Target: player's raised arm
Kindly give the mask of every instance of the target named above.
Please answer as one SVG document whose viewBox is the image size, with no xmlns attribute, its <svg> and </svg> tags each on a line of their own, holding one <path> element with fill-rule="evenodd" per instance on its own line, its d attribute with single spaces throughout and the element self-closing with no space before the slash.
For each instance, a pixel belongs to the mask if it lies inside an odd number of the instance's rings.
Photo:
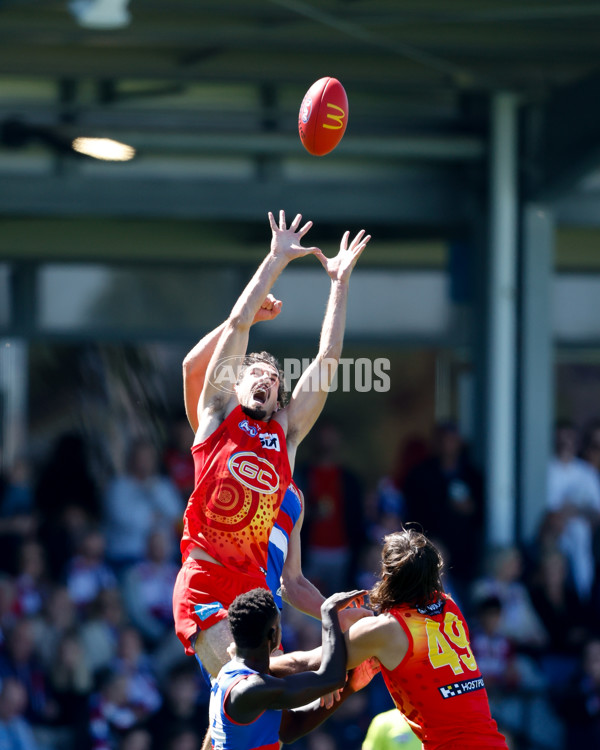
<svg viewBox="0 0 600 750">
<path fill-rule="evenodd" d="M 280 728 L 280 740 L 288 745 L 316 728 L 341 706 L 351 695 L 365 687 L 379 670 L 382 662 L 394 667 L 401 662 L 408 648 L 408 640 L 400 625 L 384 614 L 377 617 L 364 618 L 353 624 L 345 635 L 347 654 L 347 669 L 350 670 L 348 681 L 341 692 L 341 698 L 324 706 L 317 702 L 296 710 L 284 712 Z M 314 669 L 320 659 L 319 648 L 311 652 L 299 652 L 287 656 L 295 662 L 296 669 L 304 667 Z M 282 665 L 287 655 L 278 658 Z"/>
<path fill-rule="evenodd" d="M 194 433 L 198 430 L 198 403 L 204 384 L 209 363 L 221 335 L 226 325 L 226 320 L 223 323 L 204 336 L 187 354 L 182 362 L 183 378 L 184 404 L 187 418 Z M 272 320 L 280 314 L 282 307 L 282 302 L 276 299 L 272 294 L 268 294 L 254 317 L 253 324 L 262 321 Z"/>
<path fill-rule="evenodd" d="M 295 608 L 317 619 L 321 617 L 321 606 L 326 599 L 321 593 L 303 574 L 301 558 L 301 531 L 304 515 L 304 502 L 301 513 L 296 523 L 289 538 L 288 553 L 284 565 L 281 577 L 282 598 L 289 604 Z M 338 612 L 342 630 L 347 630 L 352 623 L 365 616 L 372 616 L 373 612 L 362 607 L 350 607 Z"/>
<path fill-rule="evenodd" d="M 211 381 L 219 360 L 226 357 L 240 357 L 240 362 L 246 351 L 250 327 L 264 299 L 271 287 L 290 260 L 312 253 L 320 253 L 317 247 L 304 248 L 301 244 L 302 239 L 312 226 L 312 221 L 300 226 L 302 218 L 299 213 L 287 229 L 285 215 L 281 210 L 278 227 L 271 212 L 269 218 L 272 234 L 270 251 L 236 302 L 225 324 L 216 344 L 207 368 L 207 373 L 198 403 L 198 429 L 195 442 L 200 442 L 210 434 L 233 406 L 234 399 Z"/>
<path fill-rule="evenodd" d="M 296 385 L 289 404 L 276 418 L 286 430 L 288 449 L 292 465 L 296 448 L 312 427 L 323 408 L 329 389 L 334 377 L 342 350 L 346 319 L 347 298 L 350 276 L 355 265 L 371 237 L 361 230 L 349 244 L 349 232 L 344 233 L 338 255 L 333 258 L 327 258 L 320 252 L 316 254 L 331 279 L 331 289 L 321 331 L 319 350 L 316 358 L 305 371 Z"/>
<path fill-rule="evenodd" d="M 362 602 L 367 592 L 363 590 L 346 593 L 337 593 L 327 599 L 321 607 L 322 633 L 322 661 L 317 670 L 294 674 L 279 679 L 263 674 L 239 683 L 231 690 L 226 708 L 230 718 L 239 723 L 250 723 L 266 709 L 284 709 L 302 706 L 335 689 L 342 687 L 346 678 L 346 648 L 338 616 L 338 610 L 342 609 L 354 601 Z"/>
</svg>

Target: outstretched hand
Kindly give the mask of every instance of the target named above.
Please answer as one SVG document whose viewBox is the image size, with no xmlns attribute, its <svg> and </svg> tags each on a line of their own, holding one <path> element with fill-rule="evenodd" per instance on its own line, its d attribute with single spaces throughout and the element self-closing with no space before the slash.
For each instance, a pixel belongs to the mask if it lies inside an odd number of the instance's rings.
<svg viewBox="0 0 600 750">
<path fill-rule="evenodd" d="M 341 628 L 344 632 L 348 630 L 352 624 L 365 617 L 373 617 L 375 613 L 371 610 L 360 606 L 355 607 L 351 606 L 342 610 L 339 614 L 339 620 Z"/>
<path fill-rule="evenodd" d="M 285 212 L 282 210 L 279 215 L 279 227 L 277 224 L 272 213 L 268 213 L 269 222 L 272 230 L 271 251 L 275 256 L 284 258 L 290 260 L 310 254 L 317 254 L 321 252 L 317 247 L 304 248 L 300 243 L 302 239 L 312 226 L 311 220 L 299 228 L 302 216 L 298 213 L 288 229 L 286 226 Z"/>
<path fill-rule="evenodd" d="M 361 230 L 354 238 L 350 244 L 348 244 L 350 234 L 349 230 L 345 232 L 341 241 L 339 254 L 332 258 L 327 258 L 320 250 L 314 253 L 319 259 L 332 281 L 348 281 L 351 273 L 357 261 L 371 238 L 371 235 L 365 235 L 365 230 Z"/>
<path fill-rule="evenodd" d="M 272 294 L 268 294 L 255 315 L 252 323 L 271 320 L 278 316 L 282 308 L 282 302 L 276 299 Z"/>
<path fill-rule="evenodd" d="M 359 606 L 363 604 L 368 592 L 364 590 L 355 590 L 351 592 L 342 592 L 336 593 L 331 596 L 322 603 L 321 608 L 322 611 L 339 611 L 349 606 L 355 602 Z"/>
</svg>

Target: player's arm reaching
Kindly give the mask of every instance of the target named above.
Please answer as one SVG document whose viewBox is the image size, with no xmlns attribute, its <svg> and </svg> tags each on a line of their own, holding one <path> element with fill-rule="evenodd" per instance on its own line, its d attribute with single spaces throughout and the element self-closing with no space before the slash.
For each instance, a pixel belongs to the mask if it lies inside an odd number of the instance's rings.
<svg viewBox="0 0 600 750">
<path fill-rule="evenodd" d="M 303 736 L 318 726 L 340 707 L 349 697 L 366 686 L 380 670 L 382 663 L 390 669 L 397 667 L 403 659 L 408 649 L 408 639 L 399 623 L 389 615 L 380 615 L 373 618 L 364 618 L 352 625 L 345 636 L 347 652 L 347 667 L 350 671 L 348 681 L 342 690 L 340 699 L 323 706 L 317 702 L 294 712 L 293 720 L 284 712 L 280 732 L 280 739 L 285 743 L 290 743 Z M 315 669 L 321 661 L 321 648 L 308 652 L 298 652 L 287 655 L 290 660 L 288 668 L 294 663 L 296 669 Z M 271 660 L 271 671 L 274 672 L 285 664 L 286 655 Z"/>
<path fill-rule="evenodd" d="M 408 639 L 401 625 L 390 615 L 384 613 L 374 617 L 361 618 L 351 626 L 345 635 L 347 651 L 347 669 L 353 669 L 365 661 L 375 657 L 389 669 L 395 669 L 405 656 L 409 644 Z M 301 671 L 318 669 L 321 658 L 321 647 L 308 651 L 291 652 L 272 658 L 270 669 L 272 674 L 280 676 Z"/>
<path fill-rule="evenodd" d="M 346 647 L 337 612 L 354 601 L 362 601 L 367 591 L 363 591 L 335 594 L 324 602 L 321 608 L 322 632 L 322 661 L 315 670 L 278 678 L 265 674 L 260 674 L 241 681 L 232 688 L 226 703 L 226 710 L 231 719 L 239 723 L 251 723 L 266 709 L 287 709 L 303 706 L 324 694 L 341 687 L 346 680 Z"/>
<path fill-rule="evenodd" d="M 300 536 L 304 514 L 304 503 L 301 513 L 290 535 L 287 556 L 283 568 L 281 577 L 282 597 L 288 604 L 305 613 L 318 619 L 320 616 L 321 606 L 324 601 L 324 597 L 314 585 L 304 577 L 301 564 L 301 547 Z"/>
<path fill-rule="evenodd" d="M 218 342 L 225 328 L 227 321 L 223 323 L 206 335 L 188 352 L 183 361 L 183 385 L 185 412 L 194 434 L 198 428 L 198 403 L 204 384 L 210 360 L 214 352 Z M 272 320 L 281 312 L 282 302 L 276 299 L 272 294 L 268 294 L 254 317 L 253 324 L 262 321 Z"/>
<path fill-rule="evenodd" d="M 279 226 L 275 222 L 273 215 L 269 212 L 269 220 L 272 231 L 270 251 L 236 302 L 229 317 L 224 325 L 209 362 L 203 388 L 198 403 L 198 428 L 195 441 L 200 442 L 210 435 L 235 406 L 235 398 L 219 389 L 212 381 L 211 377 L 220 359 L 226 357 L 243 357 L 246 351 L 250 327 L 266 295 L 287 264 L 294 259 L 311 253 L 320 254 L 317 247 L 305 248 L 299 243 L 312 226 L 312 222 L 308 222 L 300 227 L 302 217 L 299 213 L 287 229 L 285 215 L 281 210 Z"/>
<path fill-rule="evenodd" d="M 289 538 L 288 551 L 281 576 L 282 592 L 282 598 L 293 607 L 319 620 L 324 597 L 318 589 L 303 575 L 301 559 L 301 542 L 300 537 L 304 514 L 304 502 L 302 510 Z M 363 617 L 372 615 L 371 611 L 361 607 L 349 607 L 339 612 L 339 618 L 344 632 L 354 622 Z"/>
<path fill-rule="evenodd" d="M 315 359 L 302 375 L 294 390 L 289 404 L 275 416 L 285 430 L 290 464 L 293 467 L 297 447 L 310 430 L 322 410 L 341 355 L 345 326 L 349 281 L 352 270 L 371 237 L 361 230 L 349 244 L 349 232 L 344 233 L 338 255 L 333 258 L 327 258 L 320 252 L 315 253 L 325 268 L 331 280 L 331 289 L 321 331 L 319 350 Z"/>
</svg>

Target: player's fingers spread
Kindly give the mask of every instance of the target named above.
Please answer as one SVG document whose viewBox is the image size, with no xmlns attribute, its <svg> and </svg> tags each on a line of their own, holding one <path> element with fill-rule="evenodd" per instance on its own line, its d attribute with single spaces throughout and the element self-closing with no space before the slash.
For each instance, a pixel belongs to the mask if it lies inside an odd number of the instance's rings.
<svg viewBox="0 0 600 750">
<path fill-rule="evenodd" d="M 308 221 L 303 227 L 299 229 L 297 233 L 298 233 L 300 237 L 303 237 L 309 230 L 313 225 L 313 221 Z"/>
<path fill-rule="evenodd" d="M 357 256 L 365 249 L 371 237 L 372 236 L 368 235 L 356 246 L 354 251 Z"/>
<path fill-rule="evenodd" d="M 365 230 L 361 230 L 355 237 L 352 242 L 352 246 L 355 247 L 359 244 L 360 244 L 363 237 L 365 233 Z"/>
<path fill-rule="evenodd" d="M 282 210 L 280 210 L 279 219 L 279 227 L 282 231 L 286 229 L 286 223 L 285 212 Z"/>
</svg>

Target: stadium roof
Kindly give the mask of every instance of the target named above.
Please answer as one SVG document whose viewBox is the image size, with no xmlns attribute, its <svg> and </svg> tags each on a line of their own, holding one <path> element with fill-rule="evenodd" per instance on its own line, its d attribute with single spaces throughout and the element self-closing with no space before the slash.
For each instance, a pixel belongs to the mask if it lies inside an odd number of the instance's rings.
<svg viewBox="0 0 600 750">
<path fill-rule="evenodd" d="M 314 218 L 356 216 L 382 222 L 451 225 L 465 220 L 467 192 L 484 190 L 491 94 L 505 90 L 517 96 L 523 116 L 521 168 L 525 191 L 534 196 L 560 195 L 595 167 L 600 126 L 600 6 L 597 2 L 500 0 L 232 0 L 73 0 L 4 0 L 0 4 L 0 114 L 5 148 L 0 148 L 0 211 L 8 214 L 143 216 L 250 220 L 262 205 L 287 204 L 299 188 L 312 198 L 309 207 Z M 310 83 L 326 74 L 340 78 L 349 94 L 350 112 L 348 131 L 337 151 L 321 161 L 305 154 L 298 140 L 296 127 L 299 104 Z M 140 157 L 127 165 L 102 165 L 68 159 L 60 148 L 62 136 L 91 135 L 115 138 L 135 146 Z M 122 28 L 101 28 L 120 19 Z"/>
</svg>

